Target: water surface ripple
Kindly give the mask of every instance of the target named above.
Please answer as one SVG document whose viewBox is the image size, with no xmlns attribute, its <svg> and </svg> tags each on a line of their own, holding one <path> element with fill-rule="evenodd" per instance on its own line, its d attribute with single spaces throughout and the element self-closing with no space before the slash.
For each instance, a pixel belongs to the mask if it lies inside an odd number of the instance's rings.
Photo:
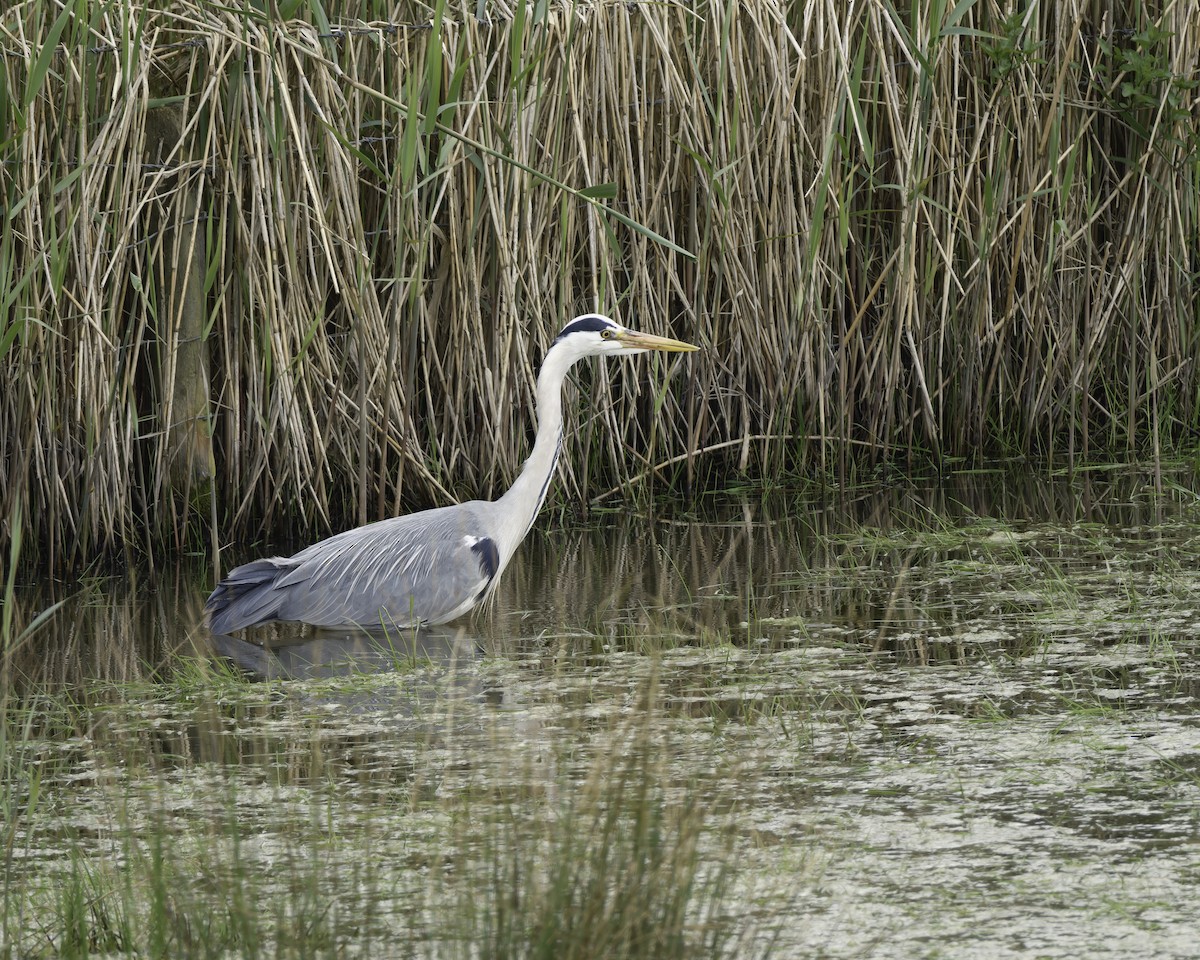
<svg viewBox="0 0 1200 960">
<path fill-rule="evenodd" d="M 786 957 L 1193 958 L 1200 954 L 1200 503 L 1190 476 L 1159 485 L 1133 472 L 1045 478 L 996 471 L 940 481 L 669 504 L 654 513 L 625 509 L 595 514 L 585 523 L 544 518 L 514 561 L 491 607 L 461 624 L 383 639 L 272 628 L 251 639 L 207 640 L 198 623 L 209 574 L 93 582 L 69 599 L 18 660 L 21 690 L 69 689 L 76 709 L 22 746 L 24 762 L 46 769 L 39 802 L 10 837 L 10 876 L 36 897 L 71 857 L 128 857 L 130 838 L 164 829 L 184 846 L 233 811 L 240 825 L 240 867 L 270 875 L 298 858 L 319 857 L 321 896 L 365 917 L 397 955 L 439 955 L 434 906 L 477 876 L 441 867 L 446 844 L 487 844 L 460 824 L 565 817 L 604 786 L 597 771 L 638 749 L 654 756 L 647 773 L 667 810 L 693 805 L 702 814 L 701 869 L 730 869 L 718 914 L 735 932 L 728 952 Z M 18 597 L 27 620 L 54 597 L 30 587 Z M 386 900 L 359 902 L 385 876 Z M 228 666 L 216 682 L 202 663 Z"/>
</svg>

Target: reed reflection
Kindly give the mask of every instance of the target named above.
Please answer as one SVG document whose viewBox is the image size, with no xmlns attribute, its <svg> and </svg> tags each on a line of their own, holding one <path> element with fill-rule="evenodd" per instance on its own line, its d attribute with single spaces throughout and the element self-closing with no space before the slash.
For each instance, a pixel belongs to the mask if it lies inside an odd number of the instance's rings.
<svg viewBox="0 0 1200 960">
<path fill-rule="evenodd" d="M 254 677 L 317 678 L 402 668 L 411 658 L 441 664 L 486 656 L 540 657 L 549 649 L 579 656 L 674 646 L 830 643 L 888 652 L 909 663 L 970 659 L 973 646 L 939 641 L 971 634 L 978 622 L 1016 611 L 1026 616 L 1113 601 L 1111 569 L 1115 556 L 1128 577 L 1155 577 L 1156 589 L 1186 581 L 1186 571 L 1166 568 L 1186 553 L 1200 515 L 1190 475 L 1182 474 L 1159 495 L 1154 477 L 1136 473 L 1102 473 L 1069 478 L 996 471 L 925 482 L 822 488 L 750 498 L 706 497 L 649 512 L 624 508 L 594 513 L 585 524 L 553 513 L 523 543 L 490 605 L 438 631 L 390 631 L 379 637 L 314 633 L 291 623 L 213 641 L 202 622 L 202 602 L 212 586 L 211 567 L 200 559 L 181 560 L 167 571 L 138 568 L 73 584 L 19 584 L 13 597 L 12 636 L 3 664 L 10 691 L 169 678 L 181 662 L 218 653 Z M 1027 633 L 997 642 L 1018 656 L 1030 642 Z"/>
</svg>

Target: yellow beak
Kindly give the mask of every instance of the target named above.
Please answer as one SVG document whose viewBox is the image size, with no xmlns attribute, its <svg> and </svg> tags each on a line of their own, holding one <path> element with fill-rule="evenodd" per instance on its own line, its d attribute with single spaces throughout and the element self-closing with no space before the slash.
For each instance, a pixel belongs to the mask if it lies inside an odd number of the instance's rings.
<svg viewBox="0 0 1200 960">
<path fill-rule="evenodd" d="M 616 334 L 616 339 L 624 346 L 631 348 L 669 352 L 690 352 L 700 350 L 698 346 L 669 338 L 642 333 L 624 328 Z"/>
</svg>

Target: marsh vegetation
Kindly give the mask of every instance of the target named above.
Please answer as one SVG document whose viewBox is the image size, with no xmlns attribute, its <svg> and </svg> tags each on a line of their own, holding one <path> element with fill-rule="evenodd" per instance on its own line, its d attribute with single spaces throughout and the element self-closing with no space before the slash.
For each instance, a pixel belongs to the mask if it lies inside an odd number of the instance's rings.
<svg viewBox="0 0 1200 960">
<path fill-rule="evenodd" d="M 0 955 L 285 956 L 878 957 L 1019 955 L 1032 942 L 1042 957 L 1187 957 L 1194 951 L 1198 777 L 1195 725 L 1200 635 L 1195 477 L 1173 472 L 1160 494 L 1152 477 L 1127 473 L 1051 479 L 993 473 L 933 483 L 712 498 L 533 535 L 490 611 L 463 623 L 415 635 L 361 638 L 283 629 L 217 648 L 196 625 L 207 585 L 202 564 L 180 582 L 99 581 L 63 604 L 11 662 L 2 747 L 4 885 Z M 57 598 L 44 590 L 20 590 L 18 623 Z"/>
<path fill-rule="evenodd" d="M 536 363 L 566 317 L 597 308 L 706 347 L 673 378 L 662 365 L 589 376 L 573 402 L 585 416 L 564 450 L 564 498 L 577 503 L 636 477 L 691 490 L 733 475 L 825 474 L 848 480 L 858 467 L 1022 454 L 1066 462 L 1163 455 L 1193 441 L 1197 430 L 1195 41 L 1200 15 L 1191 4 L 994 4 L 659 3 L 278 3 L 143 2 L 119 5 L 25 1 L 0 13 L 0 292 L 0 514 L 9 532 L 25 528 L 24 557 L 44 570 L 84 569 L 99 556 L 157 558 L 300 530 L 315 535 L 415 507 L 498 492 L 511 480 L 526 449 Z"/>
</svg>

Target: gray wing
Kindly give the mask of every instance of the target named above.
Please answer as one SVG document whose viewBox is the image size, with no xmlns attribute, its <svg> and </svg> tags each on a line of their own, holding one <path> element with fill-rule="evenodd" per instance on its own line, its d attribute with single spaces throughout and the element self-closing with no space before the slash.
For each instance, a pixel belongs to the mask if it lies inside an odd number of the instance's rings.
<svg viewBox="0 0 1200 960">
<path fill-rule="evenodd" d="M 497 543 L 488 533 L 486 502 L 476 501 L 386 520 L 350 530 L 308 547 L 291 557 L 260 560 L 232 570 L 206 604 L 213 632 L 223 633 L 270 620 L 296 621 L 323 626 L 407 626 L 443 623 L 467 612 L 486 595 L 501 567 Z"/>
</svg>

